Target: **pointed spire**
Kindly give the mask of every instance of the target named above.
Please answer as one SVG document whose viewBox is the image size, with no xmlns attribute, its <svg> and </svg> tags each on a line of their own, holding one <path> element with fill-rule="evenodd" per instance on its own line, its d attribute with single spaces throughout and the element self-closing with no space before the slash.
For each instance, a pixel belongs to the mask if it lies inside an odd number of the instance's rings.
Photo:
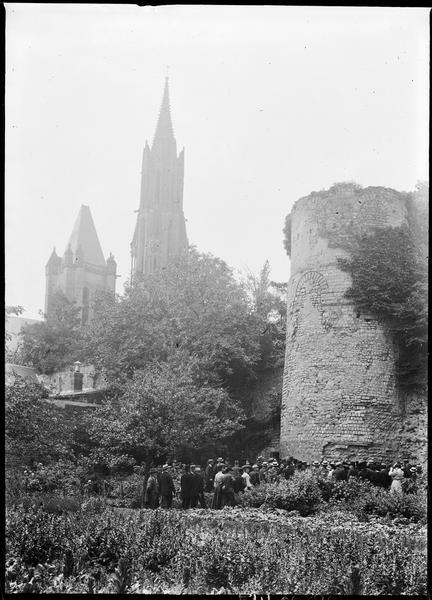
<svg viewBox="0 0 432 600">
<path fill-rule="evenodd" d="M 46 267 L 46 272 L 52 273 L 57 271 L 60 265 L 61 261 L 60 257 L 58 256 L 56 252 L 56 248 L 54 247 L 52 252 L 47 262 Z"/>
<path fill-rule="evenodd" d="M 73 263 L 73 254 L 72 252 L 70 243 L 69 243 L 65 252 L 63 256 L 63 262 L 65 266 L 71 266 Z"/>
<path fill-rule="evenodd" d="M 54 245 L 53 250 L 47 263 L 48 264 L 56 262 L 59 258 L 56 252 L 56 249 Z"/>
<path fill-rule="evenodd" d="M 153 149 L 157 143 L 167 139 L 173 140 L 174 136 L 172 123 L 170 111 L 169 90 L 168 81 L 168 76 L 165 79 L 165 85 L 163 97 L 161 107 L 157 124 L 154 138 L 152 148 Z"/>
<path fill-rule="evenodd" d="M 76 255 L 81 255 L 85 262 L 98 266 L 106 266 L 105 260 L 102 251 L 91 214 L 89 207 L 85 205 L 82 205 L 73 229 L 69 242 L 69 248 Z"/>
</svg>

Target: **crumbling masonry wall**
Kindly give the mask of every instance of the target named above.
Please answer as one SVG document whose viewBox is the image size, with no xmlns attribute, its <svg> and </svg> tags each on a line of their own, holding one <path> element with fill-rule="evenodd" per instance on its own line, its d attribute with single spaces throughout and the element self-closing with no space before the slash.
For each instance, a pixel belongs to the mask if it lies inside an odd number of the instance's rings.
<svg viewBox="0 0 432 600">
<path fill-rule="evenodd" d="M 350 276 L 338 268 L 338 258 L 348 257 L 346 241 L 356 233 L 372 232 L 374 227 L 395 227 L 405 223 L 407 216 L 404 195 L 388 188 L 360 188 L 353 184 L 338 184 L 326 191 L 312 194 L 297 201 L 290 214 L 291 277 L 289 282 L 287 304 L 287 336 L 281 414 L 281 457 L 294 456 L 302 460 L 371 458 L 391 460 L 397 457 L 402 449 L 400 432 L 406 419 L 405 409 L 398 396 L 394 373 L 395 355 L 390 337 L 380 324 L 368 314 L 360 314 L 344 295 L 351 283 Z"/>
</svg>

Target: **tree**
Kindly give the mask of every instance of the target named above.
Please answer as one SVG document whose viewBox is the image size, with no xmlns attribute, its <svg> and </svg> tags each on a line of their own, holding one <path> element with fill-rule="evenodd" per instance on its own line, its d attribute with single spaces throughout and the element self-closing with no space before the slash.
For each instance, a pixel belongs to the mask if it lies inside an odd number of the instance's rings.
<svg viewBox="0 0 432 600">
<path fill-rule="evenodd" d="M 178 360 L 159 363 L 153 362 L 144 369 L 136 372 L 126 384 L 122 393 L 108 401 L 93 415 L 90 435 L 99 448 L 93 453 L 96 460 L 110 464 L 117 458 L 130 457 L 139 462 L 143 461 L 148 465 L 175 457 L 183 457 L 191 452 L 204 452 L 231 435 L 241 427 L 240 420 L 243 414 L 231 401 L 226 391 L 207 384 L 197 384 L 193 375 L 194 365 L 185 361 L 179 367 Z"/>
<path fill-rule="evenodd" d="M 39 462 L 46 463 L 70 456 L 70 446 L 72 442 L 72 432 L 69 426 L 63 420 L 61 410 L 46 401 L 48 393 L 44 387 L 37 383 L 30 383 L 19 377 L 15 377 L 13 384 L 6 387 L 5 408 L 5 431 L 7 464 L 14 466 L 32 466 Z"/>
<path fill-rule="evenodd" d="M 287 284 L 270 281 L 270 263 L 266 260 L 258 276 L 251 273 L 247 275 L 245 284 L 252 304 L 252 314 L 257 323 L 259 333 L 260 359 L 257 366 L 260 371 L 283 364 L 285 349 L 286 323 L 286 302 Z"/>
<path fill-rule="evenodd" d="M 80 308 L 73 302 L 69 301 L 63 293 L 59 291 L 53 297 L 53 303 L 49 318 L 42 322 L 24 326 L 20 334 L 21 338 L 18 349 L 18 354 L 21 364 L 32 366 L 40 373 L 50 374 L 70 365 L 82 357 L 82 332 L 80 328 Z"/>
<path fill-rule="evenodd" d="M 232 389 L 254 376 L 254 369 L 259 357 L 259 338 L 258 323 L 254 317 L 243 285 L 234 279 L 231 269 L 222 260 L 191 249 L 176 261 L 127 287 L 124 296 L 115 298 L 99 297 L 94 317 L 86 338 L 87 358 L 106 371 L 112 379 L 119 378 L 124 381 L 153 361 L 182 360 L 187 357 L 193 365 L 193 375 L 197 382 L 224 386 Z"/>
</svg>

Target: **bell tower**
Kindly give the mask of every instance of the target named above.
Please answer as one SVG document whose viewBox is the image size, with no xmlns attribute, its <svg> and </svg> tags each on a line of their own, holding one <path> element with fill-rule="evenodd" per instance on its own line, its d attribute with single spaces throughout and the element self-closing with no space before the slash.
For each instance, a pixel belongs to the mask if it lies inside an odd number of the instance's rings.
<svg viewBox="0 0 432 600">
<path fill-rule="evenodd" d="M 184 148 L 178 155 L 171 117 L 168 78 L 166 78 L 162 102 L 152 146 L 145 142 L 142 161 L 140 206 L 131 247 L 131 276 L 147 275 L 164 266 L 174 257 L 178 256 L 188 245 L 183 207 L 184 153 Z"/>
<path fill-rule="evenodd" d="M 90 210 L 88 206 L 82 205 L 65 251 L 63 257 L 59 257 L 54 249 L 46 265 L 46 280 L 45 315 L 48 319 L 51 313 L 53 296 L 57 290 L 62 291 L 69 300 L 75 302 L 82 310 L 81 317 L 83 327 L 92 319 L 92 301 L 95 291 L 102 290 L 115 293 L 116 270 L 117 266 L 112 253 L 105 261 Z"/>
</svg>

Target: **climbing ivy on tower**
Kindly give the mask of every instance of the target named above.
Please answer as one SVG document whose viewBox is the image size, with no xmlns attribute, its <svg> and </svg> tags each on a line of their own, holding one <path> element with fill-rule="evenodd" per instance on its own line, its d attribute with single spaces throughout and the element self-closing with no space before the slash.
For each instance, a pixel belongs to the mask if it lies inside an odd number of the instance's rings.
<svg viewBox="0 0 432 600">
<path fill-rule="evenodd" d="M 427 243 L 427 229 L 419 227 L 419 215 L 410 195 L 407 196 L 408 223 L 396 228 L 377 228 L 370 235 L 358 236 L 350 248 L 350 258 L 339 259 L 340 268 L 349 273 L 353 283 L 346 293 L 346 297 L 353 301 L 358 311 L 370 314 L 386 327 L 392 337 L 396 350 L 396 375 L 399 388 L 403 392 L 417 391 L 425 387 L 427 364 L 427 264 L 424 254 L 424 248 Z"/>
</svg>

